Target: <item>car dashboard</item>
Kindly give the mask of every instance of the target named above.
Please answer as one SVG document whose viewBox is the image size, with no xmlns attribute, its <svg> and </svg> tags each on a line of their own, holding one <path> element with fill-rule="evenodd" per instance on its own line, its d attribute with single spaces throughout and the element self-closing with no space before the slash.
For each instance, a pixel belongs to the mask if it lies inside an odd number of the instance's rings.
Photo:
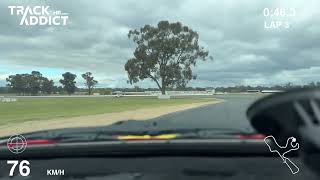
<svg viewBox="0 0 320 180">
<path fill-rule="evenodd" d="M 292 180 L 303 179 L 315 180 L 317 178 L 296 158 L 291 159 L 301 168 L 300 172 L 296 174 L 292 174 L 285 164 L 281 162 L 281 159 L 277 157 L 210 157 L 196 156 L 192 157 L 174 156 L 165 156 L 161 157 L 132 157 L 82 158 L 67 158 L 45 159 L 29 160 L 33 167 L 29 177 L 22 177 L 17 175 L 9 179 L 80 179 L 97 180 L 101 179 L 124 180 L 153 180 L 168 179 L 195 180 L 208 179 L 212 180 L 216 179 L 239 180 L 239 179 L 252 180 L 260 179 L 261 180 L 277 180 L 288 179 Z M 0 174 L 1 179 L 8 179 L 9 166 L 1 161 L 2 170 Z"/>
</svg>

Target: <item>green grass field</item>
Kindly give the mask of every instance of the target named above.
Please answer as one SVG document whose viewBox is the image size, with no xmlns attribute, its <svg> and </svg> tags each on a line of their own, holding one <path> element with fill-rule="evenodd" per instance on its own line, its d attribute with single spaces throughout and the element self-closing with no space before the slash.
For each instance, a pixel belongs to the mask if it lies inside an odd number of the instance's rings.
<svg viewBox="0 0 320 180">
<path fill-rule="evenodd" d="M 112 97 L 105 97 L 75 98 L 68 98 L 18 98 L 17 102 L 4 103 L 0 102 L 0 125 L 4 125 L 8 123 L 17 123 L 26 121 L 37 120 L 49 119 L 63 117 L 71 117 L 85 115 L 101 114 L 104 113 L 119 112 L 144 108 L 156 107 L 165 106 L 172 106 L 176 105 L 203 102 L 213 101 L 215 99 L 209 98 L 184 98 L 176 99 L 160 100 L 155 98 L 147 97 L 122 97 L 118 98 Z"/>
</svg>

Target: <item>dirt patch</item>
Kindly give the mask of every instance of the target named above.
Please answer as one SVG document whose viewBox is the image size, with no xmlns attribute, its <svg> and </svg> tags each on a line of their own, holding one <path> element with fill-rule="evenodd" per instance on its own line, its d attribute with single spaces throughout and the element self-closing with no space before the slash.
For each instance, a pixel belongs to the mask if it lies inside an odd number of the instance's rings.
<svg viewBox="0 0 320 180">
<path fill-rule="evenodd" d="M 223 102 L 223 100 L 214 100 L 216 101 L 208 102 L 194 103 L 181 105 L 160 107 L 154 108 L 147 108 L 114 113 L 110 113 L 94 115 L 81 116 L 77 117 L 65 118 L 60 118 L 45 120 L 29 121 L 17 124 L 9 124 L 4 126 L 0 126 L 0 136 L 4 136 L 29 132 L 43 130 L 60 128 L 81 127 L 88 127 L 108 125 L 112 124 L 119 121 L 131 119 L 134 120 L 146 120 L 158 117 L 166 114 L 198 107 Z"/>
</svg>

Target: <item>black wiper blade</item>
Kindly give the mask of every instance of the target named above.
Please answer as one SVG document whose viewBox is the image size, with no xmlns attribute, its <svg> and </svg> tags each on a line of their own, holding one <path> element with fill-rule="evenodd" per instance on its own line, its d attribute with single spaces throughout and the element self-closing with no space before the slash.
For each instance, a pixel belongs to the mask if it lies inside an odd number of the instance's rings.
<svg viewBox="0 0 320 180">
<path fill-rule="evenodd" d="M 59 143 L 79 142 L 89 142 L 106 141 L 118 141 L 118 139 L 114 136 L 106 135 L 102 135 L 98 134 L 100 135 L 71 135 L 62 136 L 59 141 Z"/>
<path fill-rule="evenodd" d="M 108 132 L 106 135 L 104 131 L 97 131 L 91 130 L 85 131 L 81 131 L 67 132 L 69 131 L 64 132 L 60 132 L 52 131 L 49 130 L 47 131 L 33 133 L 29 133 L 24 135 L 25 136 L 27 140 L 35 140 L 40 139 L 53 140 L 57 142 L 58 143 L 77 142 L 81 142 L 100 141 L 114 141 L 118 140 L 118 139 L 110 134 L 109 136 Z"/>
<path fill-rule="evenodd" d="M 147 131 L 147 134 L 151 135 L 170 134 L 177 133 L 181 134 L 188 133 L 195 133 L 208 132 L 216 134 L 249 134 L 254 133 L 254 131 L 244 130 L 245 129 L 227 128 L 176 128 L 172 129 L 168 129 L 158 130 L 156 129 Z"/>
<path fill-rule="evenodd" d="M 38 139 L 52 140 L 58 143 L 81 142 L 106 141 L 121 141 L 121 137 L 120 139 L 119 136 L 131 136 L 129 135 L 137 136 L 141 136 L 146 135 L 155 136 L 167 134 L 178 134 L 177 139 L 190 139 L 213 138 L 226 138 L 230 137 L 234 135 L 249 135 L 255 133 L 252 131 L 242 129 L 226 128 L 180 128 L 164 129 L 146 128 L 145 130 L 127 131 L 129 130 L 111 129 L 108 127 L 100 127 L 98 128 L 75 128 L 65 129 L 49 130 L 24 134 L 27 140 L 40 140 Z"/>
</svg>

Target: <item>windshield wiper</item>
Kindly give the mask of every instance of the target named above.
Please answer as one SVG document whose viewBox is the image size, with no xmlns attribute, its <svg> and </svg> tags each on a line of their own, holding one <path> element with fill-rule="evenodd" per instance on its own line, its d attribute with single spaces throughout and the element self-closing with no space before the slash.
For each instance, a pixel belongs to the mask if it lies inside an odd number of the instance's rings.
<svg viewBox="0 0 320 180">
<path fill-rule="evenodd" d="M 234 138 L 238 135 L 247 135 L 254 134 L 254 131 L 245 130 L 241 129 L 225 128 L 189 128 L 181 129 L 183 128 L 165 129 L 154 129 L 138 131 L 127 131 L 113 130 L 101 128 L 85 128 L 87 129 L 80 128 L 82 129 L 61 130 L 51 130 L 39 132 L 30 133 L 23 135 L 29 140 L 37 140 L 39 139 L 52 140 L 58 143 L 80 142 L 107 141 L 116 141 L 123 140 L 118 137 L 131 136 L 135 136 L 139 137 L 148 136 L 152 137 L 169 134 L 176 134 L 175 139 L 211 139 L 218 138 L 216 139 L 229 138 Z"/>
</svg>

